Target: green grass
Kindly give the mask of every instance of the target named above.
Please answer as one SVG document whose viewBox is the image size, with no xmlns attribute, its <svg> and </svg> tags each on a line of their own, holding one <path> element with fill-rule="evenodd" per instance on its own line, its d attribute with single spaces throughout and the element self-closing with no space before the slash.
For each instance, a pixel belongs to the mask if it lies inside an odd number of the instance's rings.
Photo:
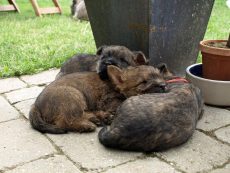
<svg viewBox="0 0 230 173">
<path fill-rule="evenodd" d="M 54 15 L 47 15 L 41 18 L 35 16 L 33 9 L 28 0 L 18 0 L 17 2 L 21 10 L 21 14 L 13 12 L 0 12 L 0 77 L 18 76 L 19 75 L 36 73 L 54 67 L 59 67 L 67 59 L 77 52 L 80 53 L 86 52 L 91 53 L 95 52 L 95 45 L 89 22 L 81 22 L 71 19 L 70 14 L 70 6 L 71 0 L 61 0 L 59 1 L 64 12 L 63 15 L 56 14 Z M 42 6 L 52 6 L 51 0 L 41 0 L 37 2 Z M 6 4 L 2 0 L 0 4 Z"/>
<path fill-rule="evenodd" d="M 230 9 L 225 5 L 226 1 L 227 0 L 215 0 L 215 2 L 210 19 L 208 25 L 205 35 L 204 39 L 223 39 L 227 40 L 230 32 Z M 199 54 L 197 62 L 201 62 L 201 55 Z"/>
<path fill-rule="evenodd" d="M 70 5 L 72 0 L 59 0 L 64 13 L 61 15 L 47 15 L 41 18 L 35 16 L 33 9 L 28 0 L 18 0 L 17 2 L 21 10 L 21 14 L 13 12 L 0 12 L 0 77 L 18 76 L 24 74 L 32 74 L 55 67 L 60 67 L 64 61 L 76 53 L 94 53 L 96 49 L 90 26 L 88 22 L 81 22 L 72 20 L 70 16 Z M 230 11 L 225 4 L 225 0 L 216 0 L 215 4 L 205 37 L 205 39 L 227 39 L 230 28 Z M 52 6 L 51 0 L 38 0 L 38 3 L 42 6 Z M 5 4 L 7 0 L 1 0 L 0 3 Z M 197 62 L 201 61 L 200 55 Z"/>
</svg>

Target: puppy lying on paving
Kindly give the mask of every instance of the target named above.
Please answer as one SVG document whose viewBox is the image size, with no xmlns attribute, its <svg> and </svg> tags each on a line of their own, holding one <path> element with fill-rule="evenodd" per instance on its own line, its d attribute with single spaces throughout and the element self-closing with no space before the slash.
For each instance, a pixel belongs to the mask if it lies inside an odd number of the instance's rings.
<svg viewBox="0 0 230 173">
<path fill-rule="evenodd" d="M 115 66 L 111 65 L 107 67 L 107 71 L 110 81 L 103 81 L 96 72 L 74 73 L 66 75 L 56 80 L 47 86 L 37 98 L 29 113 L 30 122 L 33 128 L 43 133 L 65 133 L 68 131 L 86 132 L 95 131 L 96 125 L 100 125 L 103 123 L 109 123 L 111 118 L 111 113 L 113 114 L 119 105 L 128 97 L 149 92 L 156 92 L 164 90 L 165 81 L 157 68 L 146 66 L 130 67 L 126 69 L 121 69 Z"/>
<path fill-rule="evenodd" d="M 144 54 L 140 51 L 131 51 L 127 48 L 123 46 L 119 46 L 113 45 L 115 46 L 104 46 L 100 47 L 97 51 L 97 55 L 86 54 L 82 54 L 76 55 L 71 58 L 65 62 L 62 66 L 60 71 L 56 77 L 56 79 L 57 79 L 67 74 L 68 74 L 76 72 L 91 71 L 95 72 L 97 71 L 102 79 L 108 79 L 107 72 L 107 65 L 113 65 L 117 66 L 121 68 L 126 68 L 129 66 L 131 66 L 146 65 L 148 62 Z"/>
<path fill-rule="evenodd" d="M 110 127 L 104 127 L 99 133 L 99 140 L 104 146 L 126 150 L 143 151 L 147 152 L 150 151 L 157 151 L 167 149 L 181 144 L 187 141 L 192 135 L 195 129 L 198 120 L 202 114 L 203 110 L 203 102 L 200 91 L 198 88 L 188 83 L 183 79 L 178 79 L 171 75 L 164 64 L 160 69 L 166 79 L 168 77 L 168 87 L 167 85 L 168 92 L 164 93 L 160 93 L 146 94 L 132 97 L 123 102 L 121 106 L 117 110 L 115 117 Z"/>
</svg>

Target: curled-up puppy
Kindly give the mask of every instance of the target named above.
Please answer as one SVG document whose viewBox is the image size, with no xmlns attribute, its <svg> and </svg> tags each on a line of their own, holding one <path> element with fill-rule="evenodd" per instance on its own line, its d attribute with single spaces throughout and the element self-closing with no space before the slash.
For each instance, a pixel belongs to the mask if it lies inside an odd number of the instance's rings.
<svg viewBox="0 0 230 173">
<path fill-rule="evenodd" d="M 108 76 L 110 80 L 103 81 L 96 72 L 74 73 L 66 75 L 48 85 L 37 98 L 29 113 L 29 119 L 33 128 L 43 133 L 65 133 L 68 131 L 86 132 L 95 131 L 96 125 L 100 125 L 103 123 L 109 124 L 111 120 L 111 114 L 113 114 L 119 105 L 128 97 L 149 92 L 160 92 L 165 89 L 165 81 L 158 69 L 148 66 L 129 67 L 126 69 L 121 69 L 110 64 L 107 68 Z"/>
<path fill-rule="evenodd" d="M 126 68 L 129 66 L 133 66 L 144 65 L 148 64 L 148 61 L 145 56 L 141 51 L 132 51 L 127 48 L 123 46 L 111 45 L 113 46 L 101 46 L 97 51 L 97 55 L 85 54 L 79 54 L 75 55 L 64 63 L 62 66 L 60 71 L 56 77 L 56 79 L 57 79 L 67 74 L 77 72 L 90 71 L 94 72 L 98 71 L 98 72 L 100 76 L 103 80 L 108 79 L 107 72 L 107 65 L 113 65 L 117 66 L 121 68 Z"/>
<path fill-rule="evenodd" d="M 85 4 L 84 0 L 73 0 L 71 7 L 71 13 L 74 19 L 85 20 L 89 21 L 87 20 L 89 20 L 88 15 Z"/>
<path fill-rule="evenodd" d="M 200 91 L 198 88 L 191 84 L 187 83 L 185 79 L 172 77 L 170 80 L 168 74 L 170 74 L 167 69 L 162 65 L 160 71 L 165 72 L 165 77 L 169 79 L 166 93 L 155 93 L 136 96 L 131 97 L 126 100 L 122 104 L 117 110 L 115 117 L 110 127 L 104 127 L 99 133 L 99 140 L 104 146 L 126 150 L 142 151 L 146 152 L 164 150 L 181 144 L 187 141 L 192 136 L 199 118 L 203 112 L 203 102 Z"/>
</svg>

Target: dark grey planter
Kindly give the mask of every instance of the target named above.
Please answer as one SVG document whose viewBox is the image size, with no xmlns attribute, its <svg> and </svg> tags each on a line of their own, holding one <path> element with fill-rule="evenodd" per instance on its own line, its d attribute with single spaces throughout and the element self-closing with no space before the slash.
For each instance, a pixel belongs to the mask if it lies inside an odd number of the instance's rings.
<svg viewBox="0 0 230 173">
<path fill-rule="evenodd" d="M 198 54 L 198 48 L 199 42 L 203 39 L 214 2 L 214 0 L 85 0 L 86 6 L 94 36 L 96 44 L 96 46 L 117 44 L 126 46 L 132 50 L 142 50 L 150 59 L 150 64 L 155 65 L 162 62 L 167 63 L 169 67 L 175 74 L 184 76 L 186 67 L 196 62 Z"/>
</svg>

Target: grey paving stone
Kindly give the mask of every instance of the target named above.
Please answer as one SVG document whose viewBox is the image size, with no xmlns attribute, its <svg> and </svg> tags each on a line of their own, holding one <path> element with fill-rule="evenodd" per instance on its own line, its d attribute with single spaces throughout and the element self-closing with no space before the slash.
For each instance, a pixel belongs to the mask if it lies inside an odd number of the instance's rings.
<svg viewBox="0 0 230 173">
<path fill-rule="evenodd" d="M 50 154 L 56 152 L 56 151 L 52 145 L 47 138 L 46 138 L 38 132 L 32 129 L 31 129 L 30 125 L 26 120 L 18 119 L 19 120 L 15 120 L 3 123 L 0 124 L 0 159 L 0 170 L 5 168 L 6 167 L 11 167 L 21 163 L 24 163 Z"/>
<path fill-rule="evenodd" d="M 5 94 L 7 98 L 8 100 L 9 98 L 10 103 L 13 103 L 11 104 L 18 102 L 34 98 L 36 98 L 44 88 L 45 87 L 41 87 L 35 86 L 34 87 L 21 89 L 19 90 L 13 91 L 9 93 L 7 93 Z"/>
<path fill-rule="evenodd" d="M 230 147 L 219 142 L 204 134 L 200 132 L 196 131 L 193 136 L 188 142 L 183 145 L 158 154 L 160 156 L 165 159 L 169 162 L 172 162 L 182 170 L 186 172 L 192 173 L 200 171 L 200 172 L 205 171 L 211 170 L 214 166 L 219 166 L 223 164 L 228 161 L 229 158 L 230 160 Z"/>
<path fill-rule="evenodd" d="M 60 70 L 58 69 L 54 69 L 56 70 L 51 70 L 42 72 L 34 75 L 30 75 L 22 76 L 21 79 L 30 85 L 39 85 L 48 83 L 52 82 L 55 78 L 57 74 Z"/>
<path fill-rule="evenodd" d="M 26 87 L 26 84 L 22 81 L 17 78 L 9 78 L 5 79 L 1 79 L 0 82 L 0 93 L 2 93 L 18 89 Z"/>
<path fill-rule="evenodd" d="M 4 172 L 7 173 L 80 173 L 82 172 L 78 170 L 76 166 L 74 166 L 72 162 L 70 162 L 65 156 L 61 156 L 57 155 L 55 156 L 50 158 L 37 160 L 26 164 L 18 167 L 12 170 Z"/>
<path fill-rule="evenodd" d="M 74 133 L 62 135 L 49 135 L 49 136 L 55 143 L 57 145 L 74 161 L 81 164 L 84 168 L 91 169 L 99 169 L 111 166 L 115 166 L 122 163 L 132 160 L 135 160 L 137 156 L 143 155 L 141 153 L 129 152 L 119 151 L 108 149 L 107 149 L 99 143 L 97 136 L 97 132 L 91 133 L 82 133 L 84 134 Z"/>
<path fill-rule="evenodd" d="M 201 120 L 199 120 L 197 125 L 197 129 L 201 129 L 206 131 L 210 131 L 227 125 L 230 124 L 230 111 L 223 109 L 207 106 L 205 106 L 205 111 L 203 116 Z"/>
<path fill-rule="evenodd" d="M 220 168 L 212 171 L 209 173 L 229 173 L 230 171 L 230 164 L 227 164 L 224 168 Z"/>
<path fill-rule="evenodd" d="M 20 102 L 15 104 L 14 106 L 19 110 L 20 110 L 21 114 L 22 112 L 23 114 L 28 120 L 29 114 L 29 113 L 32 103 L 33 105 L 36 99 L 34 98 L 35 99 L 31 99 Z"/>
<path fill-rule="evenodd" d="M 9 120 L 18 118 L 19 116 L 19 112 L 13 107 L 1 96 L 0 97 L 0 122 Z"/>
<path fill-rule="evenodd" d="M 140 160 L 140 159 L 136 161 L 127 163 L 123 165 L 107 170 L 105 173 L 142 173 L 179 173 L 173 167 L 166 163 L 156 158 L 145 158 L 147 159 Z"/>
<path fill-rule="evenodd" d="M 217 137 L 219 139 L 230 144 L 230 126 L 226 127 L 220 129 L 216 131 L 215 130 L 215 134 Z"/>
</svg>

